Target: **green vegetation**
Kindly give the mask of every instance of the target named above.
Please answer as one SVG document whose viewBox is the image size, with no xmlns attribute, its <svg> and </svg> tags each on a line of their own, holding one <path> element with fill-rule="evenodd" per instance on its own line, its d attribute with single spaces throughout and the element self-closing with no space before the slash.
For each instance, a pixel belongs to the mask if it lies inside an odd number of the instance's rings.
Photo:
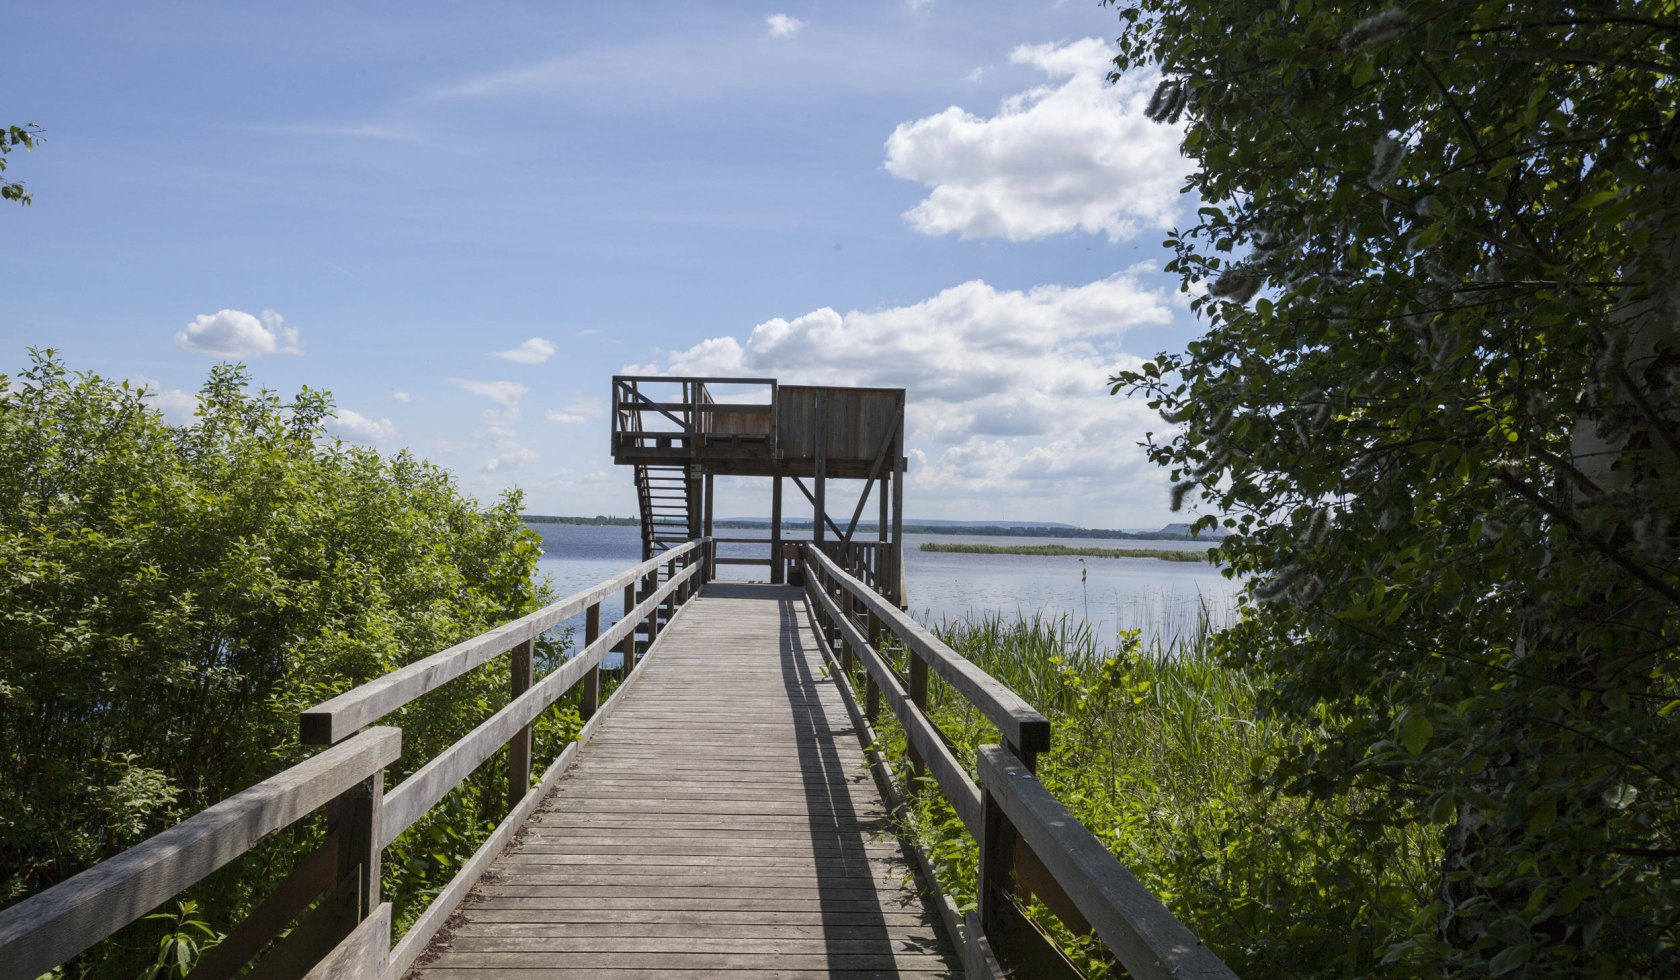
<svg viewBox="0 0 1680 980">
<path fill-rule="evenodd" d="M 996 554 L 1050 556 L 1086 556 L 1104 558 L 1150 558 L 1168 561 L 1189 562 L 1204 562 L 1209 560 L 1206 552 L 1165 549 L 1115 549 L 1091 547 L 1072 547 L 1060 545 L 1031 545 L 1009 546 L 959 543 L 951 544 L 925 542 L 920 547 L 920 551 L 977 554 Z"/>
<path fill-rule="evenodd" d="M 1680 407 L 1680 8 L 1671 0 L 1400 3 L 1139 0 L 1122 5 L 1117 71 L 1161 73 L 1150 115 L 1183 126 L 1196 214 L 1167 244 L 1206 334 L 1113 380 L 1164 414 L 1150 454 L 1233 533 L 1221 555 L 1251 582 L 1242 621 L 1221 644 L 1230 664 L 1264 679 L 1260 712 L 1322 734 L 1283 751 L 1263 771 L 1275 791 L 1308 792 L 1328 808 L 1356 800 L 1372 840 L 1446 824 L 1429 904 L 1389 952 L 1424 973 L 1563 977 L 1668 975 L 1680 954 Z"/>
<path fill-rule="evenodd" d="M 168 426 L 141 390 L 88 375 L 72 375 L 48 351 L 17 377 L 0 376 L 0 772 L 0 902 L 8 903 L 57 882 L 306 757 L 296 735 L 299 709 L 537 607 L 548 592 L 532 578 L 539 552 L 536 536 L 521 526 L 516 495 L 483 510 L 459 492 L 447 473 L 405 454 L 388 458 L 323 436 L 333 406 L 325 394 L 305 389 L 287 404 L 268 391 L 252 392 L 241 367 L 217 366 L 206 381 L 193 425 Z M 140 924 L 74 963 L 71 975 L 129 977 L 207 946 L 321 837 L 320 819 L 278 837 L 184 896 L 179 912 Z M 493 760 L 385 852 L 385 889 L 403 919 L 436 890 L 505 810 L 505 777 Z M 386 780 L 395 783 L 508 700 L 506 657 L 390 717 L 404 732 L 404 756 Z M 538 755 L 552 757 L 580 722 L 564 704 L 540 724 Z M 559 644 L 543 642 L 539 671 L 557 661 Z"/>
<path fill-rule="evenodd" d="M 31 123 L 23 126 L 13 125 L 0 127 L 0 175 L 3 175 L 8 163 L 6 157 L 13 150 L 19 148 L 30 150 L 34 149 L 41 138 L 39 128 Z M 7 182 L 0 176 L 0 200 L 15 202 L 25 206 L 31 203 L 32 197 L 22 182 L 15 181 Z"/>
<path fill-rule="evenodd" d="M 1375 971 L 1390 945 L 1408 936 L 1415 914 L 1429 902 L 1440 843 L 1430 827 L 1384 827 L 1365 812 L 1373 801 L 1353 796 L 1324 803 L 1264 785 L 1260 777 L 1301 747 L 1324 748 L 1322 729 L 1266 714 L 1259 703 L 1264 684 L 1253 673 L 1220 665 L 1205 629 L 1169 647 L 1141 648 L 1136 631 L 1120 634 L 1118 649 L 1104 649 L 1084 625 L 1036 617 L 1012 622 L 992 616 L 943 625 L 935 631 L 953 648 L 1019 693 L 1052 720 L 1052 751 L 1041 759 L 1039 772 L 1046 785 L 1158 896 L 1238 973 L 1245 976 L 1355 976 Z M 973 903 L 977 855 L 974 843 L 930 780 L 911 807 L 910 833 L 933 859 L 937 876 L 959 905 Z M 933 677 L 931 715 L 972 769 L 977 745 L 998 740 L 997 732 L 959 695 Z M 888 711 L 877 730 L 902 780 L 909 778 L 901 732 Z M 1105 965 L 1080 953 L 1083 946 L 1043 912 L 1039 917 L 1093 976 L 1108 976 Z M 1410 961 L 1387 967 L 1405 973 Z"/>
</svg>

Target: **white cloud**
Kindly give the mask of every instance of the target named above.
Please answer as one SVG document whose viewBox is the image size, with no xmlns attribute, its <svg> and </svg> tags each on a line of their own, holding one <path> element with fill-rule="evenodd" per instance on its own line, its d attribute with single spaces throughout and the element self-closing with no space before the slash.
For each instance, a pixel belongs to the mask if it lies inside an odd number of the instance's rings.
<svg viewBox="0 0 1680 980">
<path fill-rule="evenodd" d="M 962 283 L 914 305 L 842 314 L 826 307 L 789 320 L 776 318 L 757 325 L 745 338 L 717 336 L 670 355 L 660 364 L 626 366 L 625 373 L 775 377 L 784 382 L 907 388 L 907 450 L 914 460 L 909 486 L 921 507 L 955 516 L 992 516 L 1009 513 L 1122 527 L 1124 513 L 1143 524 L 1156 520 L 1165 511 L 1165 477 L 1135 446 L 1145 432 L 1162 424 L 1141 402 L 1109 396 L 1106 381 L 1116 370 L 1141 363 L 1122 346 L 1129 327 L 1169 323 L 1175 308 L 1165 290 L 1147 288 L 1128 272 L 1083 285 L 1001 291 L 980 280 Z"/>
<path fill-rule="evenodd" d="M 450 382 L 468 393 L 489 399 L 509 418 L 517 418 L 520 401 L 528 389 L 524 384 L 513 381 L 486 381 L 451 378 Z"/>
<path fill-rule="evenodd" d="M 220 357 L 254 358 L 269 354 L 301 354 L 297 329 L 285 326 L 281 315 L 271 310 L 264 310 L 257 316 L 233 309 L 223 309 L 214 314 L 200 314 L 175 337 L 176 344 L 184 349 Z"/>
<path fill-rule="evenodd" d="M 574 336 L 581 338 L 599 335 L 604 332 L 598 328 L 591 328 L 577 331 Z"/>
<path fill-rule="evenodd" d="M 538 454 L 524 446 L 514 446 L 504 453 L 488 460 L 483 464 L 482 471 L 486 473 L 495 473 L 516 470 L 520 469 L 539 458 Z"/>
<path fill-rule="evenodd" d="M 516 347 L 508 350 L 493 352 L 492 356 L 524 364 L 540 364 L 546 361 L 556 353 L 557 347 L 553 342 L 543 338 L 533 337 L 523 342 Z"/>
<path fill-rule="evenodd" d="M 600 400 L 579 398 L 573 401 L 561 409 L 551 409 L 544 415 L 548 422 L 561 424 L 579 424 L 604 416 L 606 411 L 605 406 Z"/>
<path fill-rule="evenodd" d="M 388 418 L 373 419 L 352 410 L 341 408 L 336 410 L 336 418 L 329 424 L 329 428 L 334 434 L 351 441 L 373 444 L 387 442 L 395 438 L 397 434 L 396 425 Z"/>
<path fill-rule="evenodd" d="M 400 403 L 408 403 L 414 400 L 414 396 L 409 392 L 400 390 L 392 393 L 391 398 Z"/>
<path fill-rule="evenodd" d="M 1131 72 L 1113 86 L 1106 81 L 1113 53 L 1105 42 L 1089 38 L 1063 45 L 1043 44 L 1017 47 L 1010 61 L 1036 68 L 1060 83 L 1036 87 L 1005 99 L 994 117 L 980 117 L 954 106 L 932 116 L 899 125 L 886 142 L 886 169 L 895 176 L 931 187 L 928 197 L 904 215 L 918 230 L 931 236 L 955 232 L 965 238 L 1003 237 L 1016 242 L 1076 230 L 1121 240 L 1174 223 L 1187 163 L 1179 151 L 1182 129 L 1150 121 L 1143 112 L 1156 80 Z"/>
<path fill-rule="evenodd" d="M 782 13 L 771 14 L 765 19 L 769 35 L 774 38 L 784 38 L 791 37 L 805 26 L 805 22 Z"/>
<path fill-rule="evenodd" d="M 160 381 L 144 376 L 134 376 L 131 380 L 133 384 L 145 392 L 150 406 L 160 411 L 168 424 L 179 426 L 192 425 L 200 402 L 196 394 L 180 389 L 165 388 Z"/>
</svg>

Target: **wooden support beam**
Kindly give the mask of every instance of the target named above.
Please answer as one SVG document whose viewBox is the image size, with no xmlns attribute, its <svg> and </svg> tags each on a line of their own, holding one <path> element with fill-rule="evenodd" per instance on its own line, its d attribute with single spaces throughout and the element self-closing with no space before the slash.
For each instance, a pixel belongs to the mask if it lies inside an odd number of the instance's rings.
<svg viewBox="0 0 1680 980">
<path fill-rule="evenodd" d="M 782 504 L 783 478 L 779 475 L 772 478 L 771 551 L 771 584 L 784 584 L 786 577 L 786 563 L 782 555 Z"/>
<path fill-rule="evenodd" d="M 801 478 L 793 477 L 793 483 L 814 507 L 818 505 L 815 495 L 806 487 Z M 823 520 L 829 529 L 833 531 L 838 538 L 841 534 L 840 528 L 824 513 Z M 821 540 L 814 533 L 813 540 Z M 816 531 L 815 524 L 812 530 Z"/>
<path fill-rule="evenodd" d="M 815 395 L 813 444 L 814 454 L 814 488 L 813 503 L 815 514 L 813 521 L 814 540 L 821 544 L 824 540 L 824 524 L 828 521 L 826 509 L 826 422 L 827 392 L 819 389 Z"/>
<path fill-rule="evenodd" d="M 534 722 L 518 730 L 508 742 L 508 807 L 510 812 L 516 807 L 529 789 Z M 510 701 L 516 700 L 531 687 L 534 679 L 534 639 L 527 639 L 510 650 Z"/>
<path fill-rule="evenodd" d="M 599 708 L 599 665 L 591 667 L 582 682 L 581 706 L 580 713 L 587 722 Z M 600 631 L 600 604 L 597 602 L 588 607 L 586 614 L 584 647 L 590 646 L 598 639 Z"/>
</svg>

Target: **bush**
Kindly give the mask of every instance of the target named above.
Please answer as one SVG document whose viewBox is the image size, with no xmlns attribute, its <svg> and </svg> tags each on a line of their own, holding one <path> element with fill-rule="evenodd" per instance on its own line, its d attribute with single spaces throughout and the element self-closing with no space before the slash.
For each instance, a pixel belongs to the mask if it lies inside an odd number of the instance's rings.
<svg viewBox="0 0 1680 980">
<path fill-rule="evenodd" d="M 305 757 L 296 735 L 299 709 L 533 609 L 547 594 L 533 579 L 539 540 L 521 524 L 516 492 L 483 511 L 440 469 L 405 453 L 389 457 L 324 436 L 331 398 L 306 388 L 287 404 L 270 391 L 251 391 L 243 367 L 219 365 L 204 384 L 194 424 L 169 426 L 141 390 L 86 374 L 73 375 L 47 350 L 16 379 L 0 375 L 0 673 L 0 901 L 14 901 L 56 883 Z M 387 853 L 400 914 L 500 816 L 506 789 L 487 771 L 451 797 L 455 826 L 431 834 L 419 826 Z M 449 743 L 507 699 L 506 658 L 501 671 L 483 669 L 400 713 L 405 753 L 390 783 Z M 193 890 L 204 919 L 222 931 L 319 833 L 307 825 Z M 78 966 L 107 975 L 133 976 L 158 948 L 152 939 L 144 947 L 105 949 Z"/>
</svg>

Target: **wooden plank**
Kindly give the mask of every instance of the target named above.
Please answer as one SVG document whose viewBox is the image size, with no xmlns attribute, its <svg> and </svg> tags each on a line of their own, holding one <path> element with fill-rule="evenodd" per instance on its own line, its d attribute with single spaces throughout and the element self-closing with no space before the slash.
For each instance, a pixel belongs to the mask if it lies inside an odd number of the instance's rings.
<svg viewBox="0 0 1680 980">
<path fill-rule="evenodd" d="M 623 681 L 595 715 L 584 725 L 577 740 L 567 746 L 551 765 L 534 791 L 528 794 L 475 852 L 414 922 L 399 943 L 391 950 L 383 976 L 384 980 L 400 980 L 433 936 L 456 910 L 473 886 L 517 833 L 522 830 L 553 787 L 572 764 L 581 748 L 611 717 L 635 689 L 639 675 L 632 675 Z"/>
<path fill-rule="evenodd" d="M 701 541 L 690 541 L 602 582 L 534 612 L 368 682 L 300 713 L 300 739 L 307 744 L 333 744 L 416 698 L 435 689 L 511 649 L 516 644 L 533 639 L 654 570 L 700 546 Z"/>
<path fill-rule="evenodd" d="M 198 813 L 172 828 L 53 887 L 0 912 L 0 960 L 10 974 L 37 977 L 137 919 L 242 854 L 268 834 L 293 823 L 395 761 L 400 756 L 401 736 L 398 728 L 373 728 Z"/>
<path fill-rule="evenodd" d="M 1018 759 L 1001 746 L 980 746 L 979 773 L 984 790 L 1110 948 L 1123 967 L 1140 980 L 1187 978 L 1234 980 L 1235 974 L 1163 906 L 1048 790 Z"/>
<path fill-rule="evenodd" d="M 892 841 L 887 813 L 859 757 L 858 733 L 831 678 L 823 678 L 821 654 L 800 589 L 711 582 L 662 633 L 656 649 L 636 671 L 636 696 L 579 751 L 573 770 L 556 784 L 455 920 L 453 946 L 441 939 L 420 978 L 449 977 L 460 963 L 519 976 L 532 969 L 649 970 L 664 976 L 731 968 L 774 976 L 795 955 L 843 973 L 862 962 L 937 977 L 957 973 L 953 950 L 910 872 L 902 847 Z M 805 935 L 762 931 L 797 926 Z"/>
<path fill-rule="evenodd" d="M 897 677 L 872 646 L 868 644 L 855 624 L 840 614 L 832 599 L 815 584 L 814 578 L 807 577 L 807 594 L 830 620 L 837 623 L 847 643 L 863 660 L 867 671 L 892 708 L 915 751 L 932 773 L 940 790 L 971 834 L 978 836 L 980 826 L 981 792 L 969 778 L 966 770 L 939 736 L 937 729 L 900 685 Z"/>
<path fill-rule="evenodd" d="M 999 731 L 1010 744 L 1026 752 L 1036 753 L 1049 750 L 1049 721 L 1017 694 L 957 653 L 895 606 L 840 568 L 817 548 L 806 546 L 807 561 L 817 566 L 822 573 L 852 595 L 881 620 L 899 641 L 929 664 L 930 668 L 972 703 Z"/>
<path fill-rule="evenodd" d="M 597 668 L 605 653 L 625 636 L 667 596 L 698 572 L 700 566 L 693 565 L 667 582 L 582 651 L 527 690 L 395 787 L 387 796 L 381 846 L 387 846 L 463 780 L 589 673 Z"/>
<path fill-rule="evenodd" d="M 304 980 L 362 980 L 379 975 L 383 968 L 390 946 L 392 905 L 383 902 L 366 918 L 324 959 L 306 974 Z"/>
</svg>

